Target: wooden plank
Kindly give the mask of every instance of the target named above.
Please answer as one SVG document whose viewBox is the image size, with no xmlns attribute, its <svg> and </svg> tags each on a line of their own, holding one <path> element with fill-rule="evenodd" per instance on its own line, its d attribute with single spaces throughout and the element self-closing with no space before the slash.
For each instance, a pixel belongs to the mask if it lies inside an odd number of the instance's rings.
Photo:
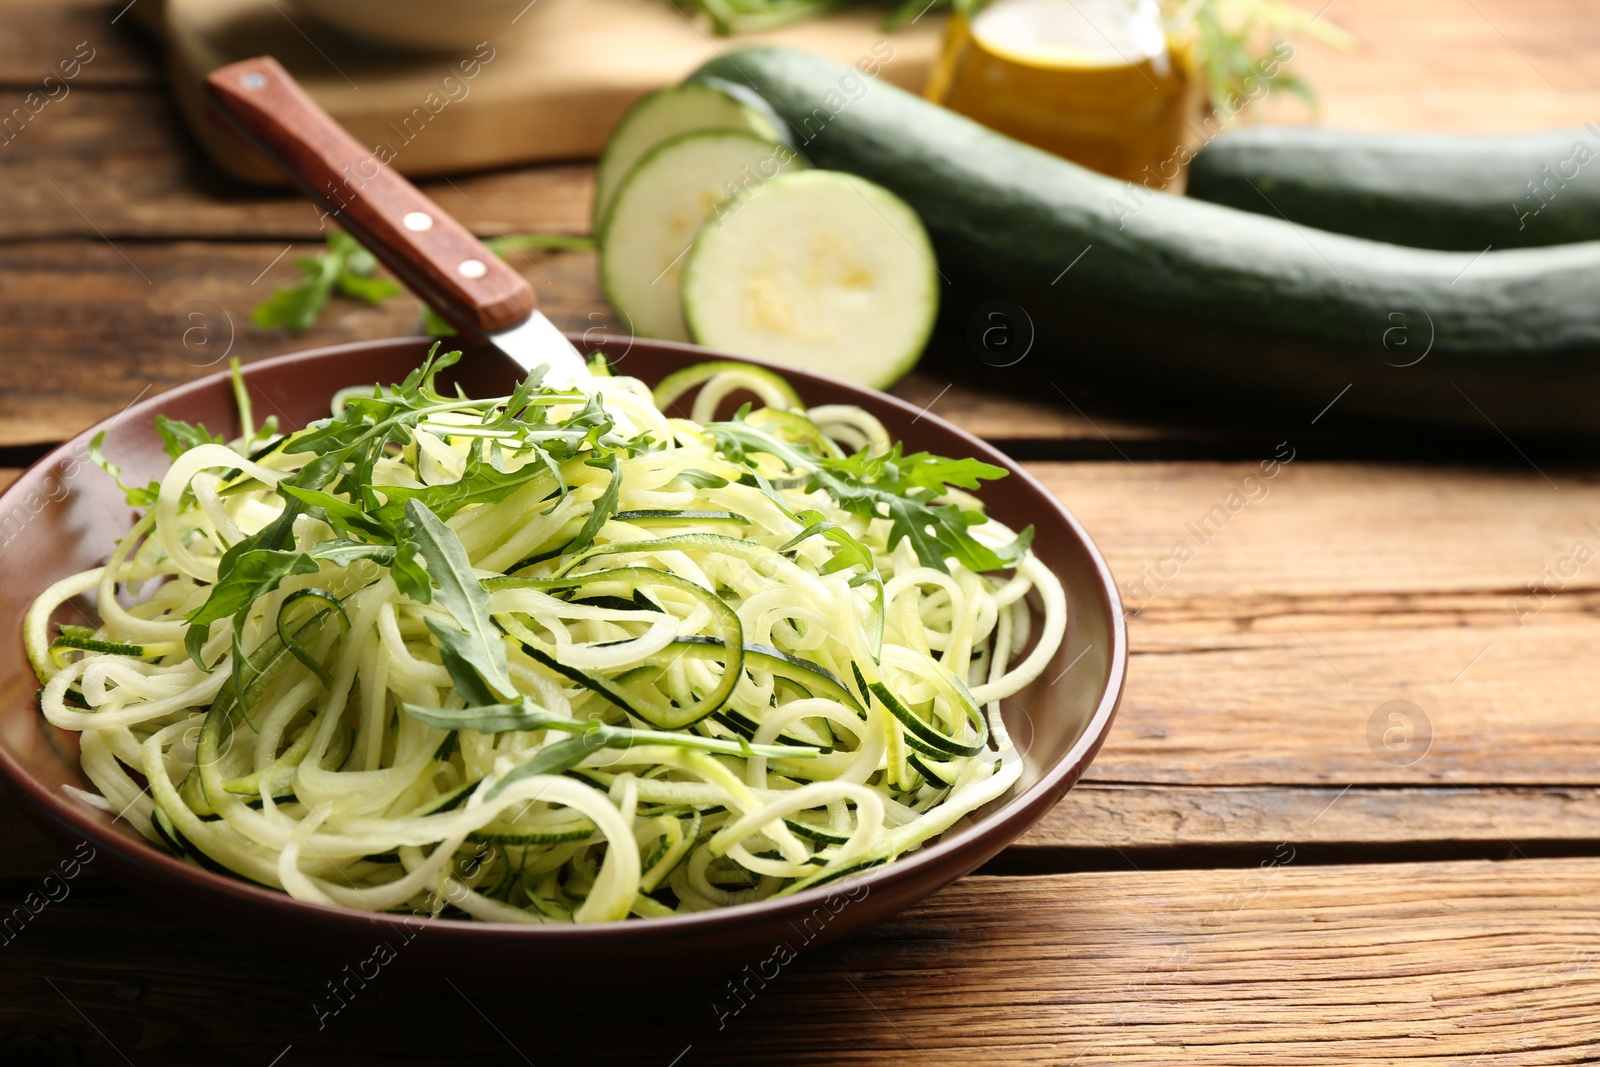
<svg viewBox="0 0 1600 1067">
<path fill-rule="evenodd" d="M 198 156 L 165 90 L 124 90 L 115 92 L 75 91 L 41 111 L 11 143 L 0 147 L 6 154 L 11 209 L 0 220 L 0 240 L 66 236 L 124 238 L 197 237 L 316 240 L 322 231 L 321 212 L 295 193 L 247 187 L 224 177 Z M 424 183 L 423 188 L 449 212 L 478 233 L 529 232 L 585 233 L 589 230 L 592 166 L 556 165 Z"/>
<path fill-rule="evenodd" d="M 1205 1064 L 1579 1063 L 1600 1052 L 1590 1022 L 1600 1007 L 1599 861 L 1590 859 L 1303 868 L 1285 851 L 1248 870 L 1090 873 L 1028 878 L 972 877 L 845 944 L 786 960 L 783 946 L 754 945 L 736 984 L 650 976 L 647 995 L 566 998 L 548 977 L 435 971 L 403 953 L 356 984 L 338 1013 L 326 987 L 371 956 L 319 960 L 311 947 L 254 949 L 188 923 L 175 941 L 170 919 L 85 873 L 69 884 L 66 899 L 43 907 L 6 948 L 0 1033 L 52 1039 L 85 1062 L 306 1062 L 434 1063 L 440 1061 L 726 1064 L 971 1064 Z M 620 1004 L 626 1004 L 626 1032 L 615 1032 Z M 406 1017 L 428 1020 L 423 1027 L 395 1027 Z"/>
<path fill-rule="evenodd" d="M 299 337 L 253 327 L 248 312 L 275 287 L 298 279 L 293 258 L 315 252 L 317 246 L 270 243 L 220 244 L 205 242 L 141 243 L 93 237 L 81 241 L 0 243 L 0 341 L 13 356 L 0 363 L 0 446 L 56 441 L 120 410 L 144 389 L 161 389 L 209 373 L 227 352 L 246 361 L 322 345 L 416 333 L 417 303 L 403 296 L 376 308 L 341 300 L 333 301 L 317 328 Z M 1128 440 L 1155 433 L 1111 421 L 1091 422 L 1047 398 L 953 387 L 949 377 L 934 371 L 908 379 L 896 393 L 986 438 L 1101 439 L 1102 432 Z M 516 254 L 510 260 L 534 286 L 544 309 L 559 324 L 575 330 L 616 325 L 599 292 L 592 253 Z"/>
<path fill-rule="evenodd" d="M 1553 471 L 1559 492 L 1533 470 L 1466 470 L 1313 463 L 1300 456 L 1268 480 L 1257 464 L 1045 464 L 1034 468 L 1098 538 L 1136 616 L 1130 634 L 1135 654 L 1119 723 L 1090 773 L 1102 781 L 1214 784 L 1595 784 L 1600 730 L 1591 712 L 1600 686 L 1591 651 L 1600 633 L 1600 572 L 1579 561 L 1600 558 L 1600 496 L 1589 476 Z M 1395 712 L 1432 738 L 1423 758 L 1385 745 Z"/>
<path fill-rule="evenodd" d="M 152 43 L 135 31 L 133 10 L 119 18 L 119 12 L 135 6 L 124 0 L 6 0 L 4 21 L 0 25 L 0 109 L 8 113 L 27 91 L 39 89 L 44 76 L 62 71 L 58 64 L 70 57 L 90 57 L 71 80 L 69 90 L 156 85 L 161 84 L 159 57 Z M 136 0 L 142 6 L 150 6 L 160 0 Z"/>
<path fill-rule="evenodd" d="M 1341 628 L 1314 630 L 1300 624 L 1304 616 L 1244 616 L 1229 623 L 1219 612 L 1209 634 L 1191 631 L 1165 637 L 1152 625 L 1135 630 L 1126 694 L 1119 720 L 1089 774 L 1109 781 L 1226 784 L 1302 783 L 1583 785 L 1600 783 L 1600 725 L 1592 714 L 1600 684 L 1592 662 L 1600 621 L 1586 614 L 1548 612 L 1519 631 L 1511 624 L 1464 627 L 1451 620 L 1406 629 L 1373 626 L 1355 610 L 1330 619 Z"/>
<path fill-rule="evenodd" d="M 1120 785 L 1088 781 L 1071 790 L 1045 818 L 1012 849 L 1094 853 L 1117 849 L 1151 853 L 1168 849 L 1200 866 L 1227 865 L 1242 853 L 1262 853 L 1280 842 L 1323 852 L 1368 850 L 1377 845 L 1439 851 L 1474 851 L 1489 857 L 1562 847 L 1585 848 L 1600 837 L 1600 788 L 1388 788 L 1276 786 L 1173 786 Z"/>
<path fill-rule="evenodd" d="M 1565 568 L 1568 593 L 1588 593 L 1600 584 L 1600 568 L 1565 561 L 1580 540 L 1600 554 L 1600 506 L 1600 480 L 1588 471 L 1548 469 L 1549 482 L 1505 445 L 1506 466 L 1495 468 L 1320 463 L 1314 450 L 1292 440 L 1251 462 L 1201 463 L 1119 462 L 1033 465 L 1032 469 L 1078 515 L 1105 551 L 1130 607 L 1175 622 L 1226 600 L 1228 613 L 1273 618 L 1278 607 L 1334 617 L 1353 610 L 1366 626 L 1369 616 L 1417 612 L 1456 621 L 1469 609 L 1516 622 L 1505 601 L 1526 592 L 1525 583 L 1560 583 Z M 1563 595 L 1551 608 L 1575 608 L 1579 602 Z M 1263 603 L 1256 589 L 1274 593 L 1272 604 Z"/>
</svg>

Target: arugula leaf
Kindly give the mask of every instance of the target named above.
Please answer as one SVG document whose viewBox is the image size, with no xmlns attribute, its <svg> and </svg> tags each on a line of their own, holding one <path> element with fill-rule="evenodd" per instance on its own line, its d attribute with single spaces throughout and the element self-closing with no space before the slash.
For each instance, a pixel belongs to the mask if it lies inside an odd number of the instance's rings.
<svg viewBox="0 0 1600 1067">
<path fill-rule="evenodd" d="M 807 490 L 823 489 L 844 509 L 869 519 L 889 519 L 891 526 L 887 544 L 892 549 L 902 540 L 910 540 L 920 564 L 947 573 L 946 559 L 953 557 L 975 573 L 1001 569 L 1020 563 L 1033 536 L 1031 527 L 1009 545 L 994 549 L 974 539 L 967 530 L 986 521 L 983 511 L 954 504 L 937 505 L 932 502 L 948 493 L 951 487 L 977 490 L 981 480 L 1005 477 L 1006 470 L 974 459 L 953 460 L 924 453 L 903 456 L 898 442 L 888 452 L 874 456 L 866 449 L 842 459 L 819 457 Z"/>
<path fill-rule="evenodd" d="M 234 558 L 225 574 L 219 570 L 219 578 L 206 603 L 189 614 L 186 619 L 193 627 L 235 616 L 255 600 L 275 590 L 285 577 L 316 572 L 319 568 L 318 561 L 308 553 L 258 549 L 246 552 Z"/>
<path fill-rule="evenodd" d="M 720 488 L 731 484 L 726 478 L 698 469 L 690 468 L 677 473 L 676 478 L 683 481 L 696 488 Z"/>
<path fill-rule="evenodd" d="M 743 419 L 750 409 L 748 403 L 740 409 L 730 421 L 705 424 L 704 429 L 712 438 L 721 454 L 730 461 L 749 465 L 751 453 L 770 455 L 782 461 L 791 471 L 804 472 L 815 469 L 817 457 L 802 446 L 789 444 L 749 424 Z"/>
<path fill-rule="evenodd" d="M 578 413 L 567 418 L 561 425 L 563 434 L 545 443 L 544 447 L 558 458 L 567 459 L 606 441 L 608 433 L 614 426 L 614 421 L 606 410 L 598 394 L 589 395 L 584 406 Z M 647 436 L 629 443 L 640 447 Z M 622 444 L 613 440 L 612 444 Z"/>
<path fill-rule="evenodd" d="M 460 629 L 455 629 L 430 618 L 427 624 L 439 641 L 441 657 L 460 691 L 474 703 L 497 703 L 489 690 L 508 695 L 517 692 L 508 675 L 505 646 L 489 616 L 489 597 L 474 574 L 470 560 L 457 535 L 422 502 L 413 498 L 406 505 L 408 539 L 426 563 L 431 586 L 429 599 L 436 602 L 452 615 Z"/>
<path fill-rule="evenodd" d="M 485 441 L 469 453 L 463 475 L 455 481 L 422 487 L 382 486 L 377 489 L 388 501 L 373 512 L 371 518 L 383 526 L 393 527 L 403 521 L 408 503 L 414 500 L 426 506 L 439 518 L 447 519 L 468 505 L 484 503 L 498 503 L 526 484 L 548 473 L 549 468 L 540 463 L 529 463 L 514 471 L 498 471 L 491 460 L 482 458 L 482 451 L 489 446 Z"/>
<path fill-rule="evenodd" d="M 419 548 L 414 541 L 403 539 L 395 547 L 394 555 L 390 563 L 390 575 L 400 592 L 409 598 L 425 604 L 432 602 L 432 586 L 427 572 L 422 565 Z"/>
<path fill-rule="evenodd" d="M 401 287 L 395 282 L 386 278 L 364 276 L 356 271 L 352 257 L 345 270 L 336 276 L 336 286 L 339 293 L 347 298 L 376 305 L 399 293 Z"/>
<path fill-rule="evenodd" d="M 348 298 L 375 304 L 398 294 L 402 289 L 395 281 L 374 276 L 378 261 L 350 235 L 341 231 L 333 231 L 327 237 L 327 250 L 313 257 L 298 257 L 294 262 L 304 276 L 296 285 L 276 289 L 268 299 L 252 309 L 252 322 L 263 328 L 285 328 L 293 332 L 302 332 L 312 327 L 335 290 Z"/>
<path fill-rule="evenodd" d="M 224 553 L 219 562 L 217 583 L 213 586 L 206 602 L 185 617 L 190 624 L 185 637 L 185 647 L 194 663 L 205 671 L 211 670 L 202 660 L 202 648 L 209 635 L 209 623 L 232 615 L 234 619 L 234 643 L 237 654 L 248 605 L 257 597 L 275 590 L 282 578 L 292 573 L 309 573 L 317 569 L 317 563 L 307 554 L 284 551 L 284 546 L 291 541 L 293 525 L 303 507 L 298 500 L 289 499 L 285 507 L 271 523 L 235 544 Z M 305 563 L 295 562 L 293 566 L 306 567 L 306 570 L 284 570 L 274 579 L 270 573 L 274 565 L 256 559 L 255 553 L 261 553 L 266 557 L 304 557 Z M 251 580 L 253 576 L 259 576 L 263 584 L 256 593 L 241 597 L 238 587 Z M 236 586 L 227 586 L 228 581 L 246 557 L 252 558 L 249 568 L 236 579 Z M 231 610 L 221 610 L 221 603 L 225 600 L 234 604 Z"/>
<path fill-rule="evenodd" d="M 615 742 L 600 730 L 594 730 L 545 746 L 531 759 L 507 772 L 485 796 L 485 802 L 493 800 L 497 795 L 516 782 L 528 777 L 546 774 L 561 774 L 575 766 L 590 754 Z"/>
<path fill-rule="evenodd" d="M 479 707 L 497 704 L 502 699 L 489 686 L 475 656 L 480 649 L 474 634 L 454 628 L 430 616 L 425 622 L 436 640 L 441 661 L 451 678 L 456 690 L 470 706 Z"/>
<path fill-rule="evenodd" d="M 826 520 L 820 512 L 809 510 L 799 513 L 798 518 L 810 524 L 799 534 L 778 548 L 778 552 L 786 552 L 812 537 L 821 535 L 839 548 L 825 565 L 820 568 L 820 573 L 829 574 L 855 566 L 861 566 L 864 571 L 876 575 L 876 566 L 871 550 L 841 526 Z"/>
<path fill-rule="evenodd" d="M 398 550 L 394 546 L 370 544 L 351 540 L 336 539 L 319 543 L 309 550 L 309 554 L 319 560 L 325 560 L 337 566 L 343 567 L 362 559 L 370 560 L 381 565 L 390 566 Z"/>
<path fill-rule="evenodd" d="M 1286 90 L 1314 107 L 1317 100 L 1308 83 L 1280 68 L 1276 47 L 1284 33 L 1301 33 L 1344 50 L 1353 40 L 1347 32 L 1322 19 L 1283 0 L 1189 0 L 1179 10 L 1177 22 L 1182 27 L 1192 26 L 1193 50 L 1206 86 L 1209 103 L 1223 122 L 1227 122 L 1264 91 Z"/>
<path fill-rule="evenodd" d="M 586 724 L 559 715 L 522 700 L 516 703 L 494 703 L 459 709 L 449 710 L 406 703 L 402 705 L 406 713 L 428 725 L 450 730 L 470 730 L 490 734 L 505 731 L 536 731 L 550 728 L 567 729 L 583 729 Z"/>
<path fill-rule="evenodd" d="M 874 454 L 867 448 L 844 458 L 817 456 L 804 446 L 784 442 L 742 420 L 743 409 L 732 421 L 708 424 L 705 428 L 727 459 L 748 463 L 750 453 L 765 454 L 781 460 L 790 471 L 809 475 L 805 491 L 824 491 L 846 510 L 867 519 L 888 519 L 891 525 L 887 540 L 890 550 L 908 538 L 921 564 L 947 574 L 947 558 L 954 558 L 976 573 L 1007 568 L 1021 561 L 1033 536 L 1031 526 L 1009 545 L 993 549 L 972 537 L 969 528 L 987 521 L 982 510 L 935 502 L 954 489 L 978 489 L 981 482 L 1007 476 L 1005 469 L 973 459 L 950 459 L 923 452 L 905 456 L 898 442 L 886 453 Z M 751 469 L 743 480 L 763 488 L 774 501 L 782 502 L 763 476 Z"/>
<path fill-rule="evenodd" d="M 595 501 L 591 512 L 573 542 L 563 550 L 571 553 L 582 552 L 588 548 L 605 523 L 615 514 L 618 506 L 622 479 L 616 453 L 609 452 L 604 457 L 588 460 L 588 466 L 608 469 L 611 475 L 607 487 Z"/>
<path fill-rule="evenodd" d="M 298 500 L 307 505 L 314 516 L 324 520 L 337 531 L 347 535 L 358 534 L 386 541 L 391 540 L 389 527 L 369 514 L 361 507 L 345 499 L 319 489 L 314 489 L 292 484 L 279 484 L 279 494 Z"/>
<path fill-rule="evenodd" d="M 236 644 L 249 606 L 257 599 L 275 590 L 285 577 L 316 572 L 319 568 L 318 561 L 308 553 L 261 549 L 251 549 L 237 555 L 230 550 L 220 563 L 218 579 L 206 602 L 187 616 L 189 626 L 185 638 L 186 650 L 197 665 L 206 668 L 200 656 L 212 622 L 231 617 L 234 621 Z"/>
<path fill-rule="evenodd" d="M 224 439 L 220 436 L 211 434 L 203 424 L 192 424 L 157 414 L 155 418 L 155 427 L 164 444 L 164 451 L 171 457 L 176 459 L 191 448 L 204 444 L 225 444 Z"/>
</svg>

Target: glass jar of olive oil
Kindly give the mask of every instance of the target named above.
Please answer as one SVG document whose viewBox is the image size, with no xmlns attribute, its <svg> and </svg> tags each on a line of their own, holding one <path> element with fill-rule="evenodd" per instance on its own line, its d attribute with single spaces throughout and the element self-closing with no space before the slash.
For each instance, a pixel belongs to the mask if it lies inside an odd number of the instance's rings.
<svg viewBox="0 0 1600 1067">
<path fill-rule="evenodd" d="M 1179 163 L 1202 90 L 1188 47 L 1170 38 L 1155 0 L 995 0 L 969 17 L 958 12 L 950 17 L 943 52 L 930 74 L 925 96 L 998 131 L 1107 174 L 1159 188 L 1166 187 L 1181 171 Z"/>
</svg>

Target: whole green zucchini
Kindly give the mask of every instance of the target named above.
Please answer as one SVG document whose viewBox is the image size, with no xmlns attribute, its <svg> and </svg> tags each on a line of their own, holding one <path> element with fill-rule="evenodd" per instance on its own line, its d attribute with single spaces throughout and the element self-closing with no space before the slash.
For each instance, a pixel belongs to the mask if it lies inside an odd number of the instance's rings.
<svg viewBox="0 0 1600 1067">
<path fill-rule="evenodd" d="M 1420 250 L 1313 230 L 1268 217 L 1131 186 L 1024 145 L 850 68 L 793 50 L 763 48 L 733 51 L 701 69 L 752 87 L 792 126 L 796 144 L 817 166 L 852 172 L 893 190 L 918 212 L 934 241 L 944 285 L 941 330 L 968 338 L 975 358 L 992 363 L 983 323 L 999 300 L 1021 306 L 1037 335 L 1017 371 L 1114 377 L 1127 388 L 1228 405 L 1276 421 L 1315 416 L 1339 395 L 1339 412 L 1487 428 L 1593 431 L 1600 388 L 1600 242 L 1479 254 Z"/>
<path fill-rule="evenodd" d="M 1201 150 L 1191 164 L 1187 192 L 1193 197 L 1336 232 L 1423 248 L 1472 251 L 1553 245 L 1600 239 L 1600 127 L 1589 127 L 1505 136 L 1476 136 L 1350 132 L 1304 127 L 1252 127 L 1221 135 Z"/>
</svg>

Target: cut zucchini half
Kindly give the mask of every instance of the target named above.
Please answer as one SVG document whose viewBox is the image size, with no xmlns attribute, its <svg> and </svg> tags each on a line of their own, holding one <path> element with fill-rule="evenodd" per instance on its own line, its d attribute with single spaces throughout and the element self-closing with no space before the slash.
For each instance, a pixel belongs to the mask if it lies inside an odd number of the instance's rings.
<svg viewBox="0 0 1600 1067">
<path fill-rule="evenodd" d="M 613 198 L 629 173 L 653 147 L 681 134 L 712 129 L 742 130 L 773 142 L 784 140 L 781 121 L 763 100 L 748 89 L 712 76 L 654 92 L 641 99 L 625 114 L 611 134 L 597 164 L 593 218 L 595 234 L 601 232 Z"/>
<path fill-rule="evenodd" d="M 601 281 L 606 297 L 639 336 L 680 341 L 689 339 L 680 304 L 680 280 L 683 266 L 700 226 L 724 200 L 735 195 L 742 202 L 764 179 L 804 164 L 792 149 L 745 131 L 715 130 L 681 134 L 650 150 L 622 183 L 600 235 Z"/>
<path fill-rule="evenodd" d="M 931 333 L 938 310 L 938 273 L 929 237 L 915 213 L 896 196 L 872 182 L 838 172 L 812 171 L 781 175 L 761 185 L 704 224 L 683 270 L 682 301 L 691 338 L 709 347 L 829 375 L 876 388 L 887 388 L 916 364 Z"/>
</svg>

